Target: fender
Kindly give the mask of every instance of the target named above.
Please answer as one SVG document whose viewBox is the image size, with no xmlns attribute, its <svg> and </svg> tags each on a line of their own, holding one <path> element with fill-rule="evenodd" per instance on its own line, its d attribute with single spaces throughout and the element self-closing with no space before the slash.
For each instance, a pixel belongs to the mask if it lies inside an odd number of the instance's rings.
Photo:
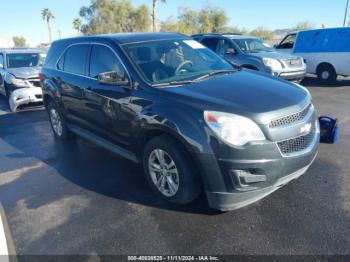
<svg viewBox="0 0 350 262">
<path fill-rule="evenodd" d="M 42 83 L 42 89 L 43 93 L 44 105 L 47 106 L 47 99 L 49 98 L 56 102 L 63 110 L 63 114 L 64 112 L 64 107 L 61 101 L 61 93 L 59 89 L 52 79 L 46 78 Z"/>
<path fill-rule="evenodd" d="M 172 107 L 171 105 L 162 103 L 157 105 L 146 108 L 138 114 L 138 121 L 140 125 L 140 132 L 136 136 L 136 141 L 142 141 L 142 138 L 146 136 L 148 132 L 161 131 L 170 134 L 179 140 L 189 149 L 195 153 L 207 153 L 212 151 L 208 143 L 208 137 L 203 124 L 193 122 L 193 119 L 200 119 L 199 117 L 195 118 L 190 115 L 197 114 L 202 114 L 201 112 L 197 112 L 193 110 L 186 110 L 185 105 L 182 109 L 178 107 Z M 139 143 L 138 148 L 141 148 L 143 145 Z"/>
</svg>

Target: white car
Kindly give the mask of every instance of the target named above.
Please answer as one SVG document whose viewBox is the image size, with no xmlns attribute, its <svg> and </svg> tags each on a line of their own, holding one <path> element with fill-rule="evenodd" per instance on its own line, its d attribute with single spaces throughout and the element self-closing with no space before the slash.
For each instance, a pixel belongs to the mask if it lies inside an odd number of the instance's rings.
<svg viewBox="0 0 350 262">
<path fill-rule="evenodd" d="M 350 76 L 350 27 L 345 27 L 343 28 L 335 28 L 311 30 L 302 31 L 288 34 L 275 48 L 279 51 L 286 52 L 303 57 L 307 65 L 307 73 L 316 74 L 321 81 L 326 82 L 334 82 L 338 75 L 346 76 Z"/>
<path fill-rule="evenodd" d="M 43 98 L 39 76 L 40 68 L 44 61 L 46 56 L 45 52 L 41 50 L 31 49 L 18 49 L 6 49 L 0 50 L 0 93 L 4 95 L 8 100 L 11 111 L 15 112 L 21 105 L 42 105 Z"/>
</svg>

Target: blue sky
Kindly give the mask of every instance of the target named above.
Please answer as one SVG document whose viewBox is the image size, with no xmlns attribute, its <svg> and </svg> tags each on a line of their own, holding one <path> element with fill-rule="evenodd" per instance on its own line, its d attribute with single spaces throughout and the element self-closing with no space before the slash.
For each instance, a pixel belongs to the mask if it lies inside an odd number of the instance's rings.
<svg viewBox="0 0 350 262">
<path fill-rule="evenodd" d="M 317 28 L 324 24 L 328 27 L 336 27 L 341 26 L 343 22 L 346 0 L 252 0 L 248 1 L 240 0 L 211 0 L 211 4 L 223 7 L 225 9 L 230 20 L 229 24 L 233 26 L 237 26 L 249 29 L 261 26 L 271 29 L 291 28 L 300 21 L 307 20 L 313 23 Z M 56 17 L 53 23 L 53 34 L 54 38 L 58 38 L 57 30 L 60 30 L 62 37 L 68 37 L 75 34 L 72 24 L 73 19 L 78 16 L 79 9 L 83 5 L 88 5 L 91 0 L 1 0 L 0 31 L 0 37 L 12 38 L 15 35 L 24 36 L 30 45 L 36 45 L 42 42 L 47 42 L 48 36 L 46 25 L 41 17 L 41 10 L 44 8 L 50 8 Z M 208 1 L 190 0 L 168 0 L 168 4 L 159 4 L 158 15 L 161 20 L 171 16 L 176 17 L 178 7 L 187 6 L 197 9 L 201 8 Z M 134 5 L 146 4 L 150 5 L 152 0 L 132 0 Z"/>
</svg>

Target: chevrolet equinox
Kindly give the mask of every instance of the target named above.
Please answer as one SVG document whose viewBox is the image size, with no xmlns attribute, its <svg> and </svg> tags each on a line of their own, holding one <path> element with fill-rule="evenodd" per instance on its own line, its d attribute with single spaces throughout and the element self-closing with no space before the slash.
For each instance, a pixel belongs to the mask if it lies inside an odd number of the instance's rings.
<svg viewBox="0 0 350 262">
<path fill-rule="evenodd" d="M 282 186 L 304 174 L 316 157 L 319 140 L 319 125 L 309 92 L 302 86 L 258 72 L 235 68 L 212 51 L 189 37 L 173 33 L 132 33 L 81 37 L 55 41 L 49 51 L 41 75 L 44 100 L 54 134 L 57 139 L 66 139 L 76 134 L 136 163 L 142 163 L 147 181 L 154 192 L 164 199 L 177 204 L 186 204 L 198 197 L 201 191 L 205 190 L 209 205 L 213 208 L 221 210 L 231 210 L 248 205 L 268 195 Z"/>
</svg>

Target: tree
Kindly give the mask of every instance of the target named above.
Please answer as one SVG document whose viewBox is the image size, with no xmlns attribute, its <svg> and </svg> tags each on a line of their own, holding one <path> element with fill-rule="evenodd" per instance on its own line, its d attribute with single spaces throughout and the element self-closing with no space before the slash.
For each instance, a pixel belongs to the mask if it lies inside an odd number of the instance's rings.
<svg viewBox="0 0 350 262">
<path fill-rule="evenodd" d="M 81 27 L 81 32 L 85 34 L 91 34 L 114 33 L 119 32 L 142 31 L 148 31 L 150 24 L 150 13 L 148 7 L 144 5 L 142 5 L 137 8 L 133 7 L 130 0 L 91 0 L 91 5 L 81 7 L 79 14 L 83 18 L 85 23 Z"/>
<path fill-rule="evenodd" d="M 209 5 L 206 5 L 205 7 L 198 11 L 192 9 L 187 7 L 182 7 L 178 9 L 178 15 L 177 20 L 169 19 L 162 24 L 161 31 L 176 31 L 185 34 L 190 35 L 195 33 L 218 32 L 223 31 L 226 27 L 228 20 L 226 13 L 223 9 Z"/>
<path fill-rule="evenodd" d="M 207 5 L 207 6 L 200 10 L 199 15 L 198 13 L 199 23 L 199 31 L 203 33 L 208 32 L 220 32 L 226 25 L 228 21 L 228 18 L 225 11 L 221 8 L 209 5 Z"/>
<path fill-rule="evenodd" d="M 256 36 L 264 40 L 271 40 L 273 37 L 273 33 L 269 30 L 268 30 L 263 27 L 259 27 L 249 32 L 251 35 Z"/>
<path fill-rule="evenodd" d="M 156 24 L 156 10 L 158 2 L 159 1 L 162 3 L 166 3 L 166 0 L 156 0 L 152 0 L 152 24 L 153 32 L 156 32 L 157 31 Z"/>
<path fill-rule="evenodd" d="M 238 34 L 246 35 L 250 33 L 249 32 L 248 30 L 244 28 L 240 28 L 236 26 L 232 26 L 234 27 L 227 27 L 223 28 L 223 31 L 227 33 Z"/>
<path fill-rule="evenodd" d="M 51 20 L 55 18 L 52 12 L 47 8 L 45 8 L 44 10 L 43 8 L 41 15 L 42 13 L 42 17 L 44 21 L 46 20 L 48 28 L 49 34 L 49 39 L 50 43 L 52 42 L 51 25 Z"/>
<path fill-rule="evenodd" d="M 304 22 L 299 22 L 293 29 L 292 27 L 292 31 L 299 31 L 308 30 L 314 28 L 314 26 L 311 22 L 307 21 L 302 21 Z"/>
<path fill-rule="evenodd" d="M 26 47 L 26 39 L 22 36 L 15 36 L 12 38 L 14 43 L 15 47 Z"/>
<path fill-rule="evenodd" d="M 73 28 L 77 30 L 77 33 L 79 36 L 81 28 L 82 24 L 82 22 L 80 18 L 77 18 L 73 20 Z"/>
<path fill-rule="evenodd" d="M 178 9 L 179 14 L 178 19 L 178 32 L 189 35 L 191 35 L 199 31 L 199 13 L 196 11 L 186 7 L 183 7 Z"/>
</svg>

